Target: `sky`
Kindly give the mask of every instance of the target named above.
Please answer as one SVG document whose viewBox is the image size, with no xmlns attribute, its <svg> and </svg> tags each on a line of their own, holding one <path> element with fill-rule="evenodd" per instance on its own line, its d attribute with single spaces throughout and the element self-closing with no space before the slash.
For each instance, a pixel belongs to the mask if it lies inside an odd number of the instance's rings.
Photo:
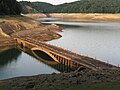
<svg viewBox="0 0 120 90">
<path fill-rule="evenodd" d="M 31 2 L 36 1 L 43 2 L 47 2 L 55 5 L 65 3 L 70 2 L 77 1 L 79 0 L 16 0 L 19 1 L 30 1 Z"/>
</svg>

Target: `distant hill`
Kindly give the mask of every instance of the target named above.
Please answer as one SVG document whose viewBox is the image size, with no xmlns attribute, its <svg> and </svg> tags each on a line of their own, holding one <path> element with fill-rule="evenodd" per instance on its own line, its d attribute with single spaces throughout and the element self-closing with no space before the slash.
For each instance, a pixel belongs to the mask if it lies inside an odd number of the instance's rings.
<svg viewBox="0 0 120 90">
<path fill-rule="evenodd" d="M 66 3 L 58 5 L 53 5 L 48 3 L 42 2 L 31 2 L 33 3 L 29 2 L 20 2 L 21 6 L 22 4 L 23 9 L 23 13 L 34 13 L 38 12 L 47 13 L 120 13 L 120 0 L 81 0 L 79 1 L 78 1 L 70 3 Z"/>
</svg>

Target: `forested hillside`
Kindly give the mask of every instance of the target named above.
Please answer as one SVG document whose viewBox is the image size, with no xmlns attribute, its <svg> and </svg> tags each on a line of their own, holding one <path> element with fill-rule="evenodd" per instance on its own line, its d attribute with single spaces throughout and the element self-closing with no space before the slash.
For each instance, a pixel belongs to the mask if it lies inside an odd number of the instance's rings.
<svg viewBox="0 0 120 90">
<path fill-rule="evenodd" d="M 40 12 L 42 11 L 37 11 L 36 8 L 33 3 L 25 1 L 21 1 L 23 2 L 20 2 L 20 4 L 22 7 L 22 13 L 35 13 Z"/>
<path fill-rule="evenodd" d="M 30 3 L 32 2 L 23 1 L 21 2 L 20 3 L 22 7 L 22 12 L 25 13 L 39 13 L 37 12 L 46 13 L 51 13 L 49 12 L 53 11 L 54 5 L 48 3 L 40 2 L 34 2 Z"/>
<path fill-rule="evenodd" d="M 19 3 L 15 0 L 0 0 L 0 15 L 16 15 L 21 13 L 21 8 Z"/>
<path fill-rule="evenodd" d="M 20 2 L 21 6 L 22 4 L 23 9 L 23 13 L 32 13 L 30 12 L 34 13 L 38 12 L 49 13 L 120 13 L 120 0 L 82 0 L 74 2 L 70 3 L 67 3 L 59 5 L 53 5 L 48 3 L 38 2 Z M 24 7 L 28 7 L 28 6 L 32 7 L 32 9 L 28 9 Z M 33 11 L 30 11 L 31 10 Z"/>
<path fill-rule="evenodd" d="M 79 13 L 120 13 L 120 0 L 82 0 L 80 1 L 79 1 L 67 4 L 60 5 L 59 4 L 55 10 L 54 8 L 54 11 L 58 12 L 62 12 L 75 13 L 73 12 L 77 13 L 81 12 Z M 57 8 L 59 9 L 62 8 L 62 9 L 58 11 Z"/>
</svg>

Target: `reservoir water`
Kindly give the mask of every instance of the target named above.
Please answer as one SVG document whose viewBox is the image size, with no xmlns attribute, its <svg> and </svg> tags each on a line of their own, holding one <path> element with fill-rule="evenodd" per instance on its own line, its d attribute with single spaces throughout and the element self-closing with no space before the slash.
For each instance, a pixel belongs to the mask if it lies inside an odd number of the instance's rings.
<svg viewBox="0 0 120 90">
<path fill-rule="evenodd" d="M 54 19 L 56 21 L 42 22 L 45 24 L 57 24 L 63 27 L 64 29 L 64 31 L 58 33 L 62 35 L 62 38 L 55 40 L 49 41 L 48 43 L 70 50 L 77 53 L 82 54 L 87 56 L 92 57 L 105 62 L 118 66 L 120 65 L 120 23 L 115 23 L 109 22 L 111 23 L 105 22 L 92 23 L 78 22 L 70 22 L 58 21 Z"/>
<path fill-rule="evenodd" d="M 54 72 L 56 73 L 63 72 L 61 71 L 54 66 L 58 64 L 57 63 L 53 61 L 52 60 L 52 64 L 48 64 L 50 63 L 48 62 L 45 63 L 40 60 L 37 59 L 31 55 L 21 51 L 15 48 L 9 48 L 9 49 L 7 48 L 4 52 L 3 49 L 2 47 L 2 51 L 0 48 L 1 53 L 0 51 L 0 80 L 5 79 L 11 78 L 13 77 L 24 76 L 28 76 L 42 74 L 50 74 Z"/>
<path fill-rule="evenodd" d="M 62 19 L 47 18 L 49 19 L 45 19 L 47 22 L 42 22 L 48 24 L 53 23 L 57 24 L 63 27 L 65 31 L 61 32 L 57 32 L 63 36 L 59 39 L 53 40 L 46 43 L 49 43 L 67 49 L 71 50 L 71 51 L 79 53 L 87 56 L 96 58 L 102 61 L 110 63 L 116 65 L 120 65 L 120 23 L 102 23 L 104 22 L 98 23 L 92 23 L 74 22 L 69 22 L 59 21 Z M 29 52 L 31 51 L 25 50 L 24 49 L 25 52 L 15 48 L 10 48 L 6 47 L 4 48 L 0 48 L 0 80 L 16 77 L 21 76 L 28 76 L 40 74 L 47 74 L 55 72 L 56 73 L 64 72 L 66 70 L 64 66 L 61 66 L 57 63 L 53 61 L 52 62 L 41 60 L 36 59 L 33 54 Z M 42 20 L 44 20 L 44 19 L 43 17 Z"/>
</svg>

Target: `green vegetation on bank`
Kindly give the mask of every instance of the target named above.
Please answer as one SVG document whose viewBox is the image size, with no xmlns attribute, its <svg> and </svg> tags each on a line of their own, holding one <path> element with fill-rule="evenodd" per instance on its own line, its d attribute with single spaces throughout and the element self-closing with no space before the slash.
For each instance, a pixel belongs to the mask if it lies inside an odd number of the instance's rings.
<svg viewBox="0 0 120 90">
<path fill-rule="evenodd" d="M 42 11 L 37 11 L 33 3 L 25 1 L 21 1 L 23 2 L 20 2 L 20 4 L 22 7 L 22 13 L 37 13 Z"/>
<path fill-rule="evenodd" d="M 34 13 L 38 12 L 45 13 L 120 13 L 120 0 L 80 0 L 75 2 L 69 3 L 67 3 L 59 5 L 53 5 L 48 3 L 40 2 L 27 2 L 25 1 L 19 3 L 22 5 L 23 9 L 23 11 L 21 12 L 26 13 Z"/>
<path fill-rule="evenodd" d="M 31 2 L 24 1 L 20 2 L 20 3 L 22 7 L 22 13 L 40 13 L 38 12 L 44 13 L 48 13 L 52 11 L 53 11 L 54 5 L 48 3 L 40 2 Z"/>
<path fill-rule="evenodd" d="M 21 12 L 21 7 L 19 3 L 15 0 L 0 0 L 0 15 L 19 15 Z"/>
</svg>

